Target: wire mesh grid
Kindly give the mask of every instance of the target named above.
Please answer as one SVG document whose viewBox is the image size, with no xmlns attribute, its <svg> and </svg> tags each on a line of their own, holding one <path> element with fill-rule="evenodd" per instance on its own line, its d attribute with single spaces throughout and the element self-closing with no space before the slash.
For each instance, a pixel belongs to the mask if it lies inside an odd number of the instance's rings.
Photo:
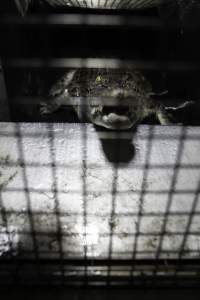
<svg viewBox="0 0 200 300">
<path fill-rule="evenodd" d="M 173 127 L 168 130 L 153 126 L 143 126 L 134 133 L 134 138 L 130 132 L 126 132 L 118 140 L 117 133 L 97 131 L 89 124 L 14 124 L 2 123 L 0 136 L 1 140 L 0 176 L 1 182 L 1 211 L 0 244 L 1 284 L 17 283 L 26 284 L 64 284 L 68 285 L 79 284 L 89 285 L 94 284 L 107 286 L 124 284 L 128 285 L 169 283 L 188 285 L 199 280 L 199 165 L 196 160 L 199 147 L 199 131 L 191 128 Z M 125 162 L 121 159 L 132 138 L 136 149 L 131 159 Z M 112 161 L 108 161 L 100 148 L 108 143 L 113 155 Z M 193 156 L 188 159 L 188 152 Z M 163 156 L 168 155 L 167 159 Z"/>
<path fill-rule="evenodd" d="M 47 0 L 48 3 L 53 6 L 67 6 L 93 8 L 117 9 L 122 8 L 128 9 L 135 8 L 144 8 L 158 5 L 158 1 L 156 0 L 144 0 L 146 1 L 140 0 L 129 0 L 125 1 L 117 0 L 81 0 L 83 1 L 75 0 L 66 1 L 64 0 Z"/>
<path fill-rule="evenodd" d="M 0 221 L 0 284 L 42 284 L 119 286 L 123 285 L 140 286 L 165 285 L 186 286 L 199 284 L 200 227 L 199 214 L 199 173 L 200 164 L 198 152 L 200 141 L 199 128 L 181 127 L 140 126 L 133 131 L 113 132 L 99 130 L 88 124 L 42 124 L 0 123 L 0 206 L 1 210 Z M 83 59 L 47 59 L 47 63 L 42 59 L 11 59 L 7 59 L 8 66 L 15 67 L 51 68 L 76 67 L 119 68 L 119 61 L 110 59 L 87 59 L 83 65 Z M 136 60 L 122 65 L 142 69 L 158 70 L 165 69 L 199 69 L 198 62 L 193 63 L 145 62 Z M 58 19 L 55 23 L 68 22 L 63 18 Z M 28 23 L 29 19 L 17 22 Z M 152 23 L 158 27 L 161 23 Z M 79 17 L 76 22 L 80 25 Z M 117 24 L 121 22 L 118 17 Z M 140 3 L 148 1 L 136 1 Z"/>
<path fill-rule="evenodd" d="M 59 6 L 64 7 L 75 7 L 105 9 L 137 9 L 153 7 L 157 6 L 160 2 L 157 0 L 128 0 L 124 1 L 120 0 L 45 0 L 44 3 L 46 2 L 52 6 L 55 7 Z M 21 10 L 27 10 L 28 6 L 29 6 L 31 1 L 26 1 L 23 3 L 19 3 L 19 1 L 15 0 L 17 7 Z"/>
</svg>

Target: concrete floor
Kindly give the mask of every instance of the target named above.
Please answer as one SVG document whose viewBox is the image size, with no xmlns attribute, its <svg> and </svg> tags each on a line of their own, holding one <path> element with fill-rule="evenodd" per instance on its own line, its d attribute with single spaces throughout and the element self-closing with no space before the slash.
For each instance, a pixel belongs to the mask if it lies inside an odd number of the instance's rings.
<svg viewBox="0 0 200 300">
<path fill-rule="evenodd" d="M 0 130 L 0 197 L 1 204 L 0 227 L 0 256 L 6 255 L 11 252 L 22 257 L 35 257 L 36 253 L 40 258 L 76 258 L 102 258 L 109 259 L 114 258 L 123 259 L 156 258 L 199 258 L 200 250 L 200 205 L 199 201 L 200 159 L 199 153 L 200 145 L 200 127 L 193 127 L 139 126 L 136 132 L 119 133 L 104 131 L 98 131 L 92 125 L 84 124 L 25 124 L 1 123 Z"/>
</svg>

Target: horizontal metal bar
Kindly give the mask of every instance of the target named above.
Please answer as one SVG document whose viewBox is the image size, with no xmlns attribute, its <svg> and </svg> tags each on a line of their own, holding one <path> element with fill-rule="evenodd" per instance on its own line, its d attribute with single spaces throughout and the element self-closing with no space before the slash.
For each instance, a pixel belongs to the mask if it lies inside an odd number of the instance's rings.
<svg viewBox="0 0 200 300">
<path fill-rule="evenodd" d="M 116 27 L 125 26 L 143 28 L 152 29 L 157 29 L 165 27 L 165 25 L 162 21 L 155 17 L 151 17 L 131 15 L 109 15 L 85 14 L 39 14 L 29 15 L 26 17 L 22 18 L 15 15 L 9 15 L 3 15 L 0 20 L 0 24 L 9 25 L 22 25 L 45 26 L 55 26 L 59 25 L 66 26 L 64 25 L 71 26 L 112 26 Z M 175 23 L 171 23 L 168 27 L 176 27 L 179 25 Z"/>
<path fill-rule="evenodd" d="M 22 188 L 11 188 L 13 189 L 6 188 L 6 192 L 11 193 L 21 192 L 30 193 L 35 193 L 42 194 L 47 193 L 50 191 L 47 189 L 39 189 L 30 188 L 26 190 Z M 167 190 L 153 190 L 145 191 L 144 194 L 147 195 L 162 195 L 162 196 L 170 193 L 170 192 L 170 190 L 165 189 Z M 191 190 L 175 190 L 171 191 L 174 195 L 191 195 L 195 193 L 195 190 Z M 121 195 L 130 193 L 139 195 L 141 194 L 141 190 L 127 190 L 123 191 L 117 191 L 118 194 Z M 79 190 L 71 190 L 67 193 L 70 193 L 70 195 L 77 194 L 81 193 L 80 192 Z M 96 192 L 101 192 L 102 195 L 109 194 L 109 192 L 107 191 L 102 191 L 96 190 Z M 59 193 L 62 194 L 66 194 L 66 191 L 64 190 L 59 190 Z M 89 193 L 88 191 L 88 195 L 92 193 L 91 192 Z M 56 192 L 58 192 L 57 189 Z M 199 190 L 198 193 L 200 193 Z M 51 191 L 54 192 L 56 191 Z"/>
<path fill-rule="evenodd" d="M 156 70 L 161 71 L 159 70 L 178 71 L 200 71 L 200 61 L 155 61 L 133 60 L 124 60 L 104 58 L 103 59 L 99 58 L 98 59 L 94 58 L 5 58 L 3 62 L 5 67 L 22 68 L 107 68 L 105 69 L 133 68 L 139 70 Z"/>
<path fill-rule="evenodd" d="M 67 96 L 65 105 L 68 106 L 84 106 L 89 104 L 92 105 L 114 106 L 124 106 L 131 105 L 133 102 L 132 98 L 126 98 L 122 100 L 116 99 L 116 97 L 94 97 L 88 96 L 86 97 L 68 97 Z M 10 97 L 9 100 L 12 103 L 23 105 L 34 105 L 39 104 L 42 102 L 46 102 L 51 101 L 49 97 L 30 96 L 26 96 Z M 165 97 L 163 104 L 167 107 L 171 106 L 174 107 L 181 105 L 183 103 L 183 99 L 178 98 L 180 99 L 171 98 L 167 99 Z M 153 94 L 152 92 L 152 97 L 155 97 L 160 95 L 158 94 Z M 196 106 L 200 106 L 200 103 L 196 103 Z"/>
<path fill-rule="evenodd" d="M 135 15 L 137 13 L 129 14 L 129 15 L 121 13 L 120 15 L 112 11 L 112 14 L 79 14 L 75 13 L 43 14 L 30 14 L 27 16 L 22 18 L 14 14 L 7 14 L 1 15 L 0 24 L 7 25 L 15 25 L 48 26 L 104 26 L 119 27 L 124 26 L 140 28 L 153 29 L 173 29 L 180 28 L 180 22 L 170 20 L 170 22 L 163 22 L 161 18 L 150 16 Z M 200 22 L 189 22 L 186 24 L 184 24 L 185 28 L 192 30 L 195 29 L 200 28 Z"/>
<path fill-rule="evenodd" d="M 57 289 L 61 286 L 63 290 L 63 288 L 79 290 L 84 287 L 84 292 L 89 289 L 89 290 L 98 288 L 98 294 L 100 290 L 108 291 L 107 292 L 111 289 L 118 289 L 118 290 L 126 288 L 126 289 L 134 289 L 134 294 L 136 289 L 140 289 L 144 290 L 148 289 L 152 290 L 152 288 L 156 288 L 156 290 L 162 288 L 162 290 L 167 288 L 168 290 L 173 287 L 173 289 L 180 289 L 185 291 L 185 288 L 189 289 L 193 294 L 195 289 L 197 292 L 199 288 L 199 280 L 193 277 L 188 279 L 189 278 L 175 278 L 167 279 L 161 282 L 157 276 L 155 281 L 152 277 L 150 281 L 148 276 L 146 279 L 144 277 L 136 278 L 131 281 L 127 280 L 122 282 L 116 282 L 108 279 L 108 278 L 104 281 L 91 282 L 86 280 L 84 281 L 76 281 L 74 282 L 66 280 L 67 279 L 63 277 L 61 280 L 60 278 L 56 281 L 54 276 L 51 280 L 43 278 L 43 280 L 39 278 L 32 280 L 28 279 L 25 283 L 24 278 L 18 278 L 18 281 L 16 283 L 16 279 L 2 280 L 5 278 L 1 278 L 1 288 L 4 287 L 4 288 L 12 286 L 12 288 L 18 288 L 20 287 L 24 289 L 29 287 L 29 289 L 35 287 L 40 288 L 46 288 L 52 286 Z M 94 299 L 93 295 L 91 299 Z"/>
<path fill-rule="evenodd" d="M 5 167 L 14 167 L 18 166 L 25 167 L 40 168 L 44 167 L 47 168 L 51 168 L 52 167 L 51 163 L 36 163 L 28 162 L 24 163 L 19 161 L 10 161 L 8 162 L 4 161 L 0 161 L 0 166 Z M 152 164 L 153 163 L 149 164 L 150 168 L 155 170 L 164 169 L 174 169 L 175 167 L 181 169 L 181 170 L 186 169 L 191 169 L 193 170 L 200 169 L 200 164 L 184 164 L 184 163 L 180 165 L 168 164 L 167 163 L 163 164 Z M 68 168 L 79 169 L 79 164 L 71 164 L 73 163 L 65 164 L 60 164 L 59 161 L 56 165 L 57 170 L 58 169 L 63 169 Z M 135 170 L 143 170 L 146 168 L 146 164 L 143 163 L 139 164 L 135 164 L 135 163 L 130 166 L 127 166 L 127 168 L 132 168 L 133 166 Z M 108 168 L 106 167 L 96 163 L 90 163 L 89 166 L 101 170 Z M 133 137 L 130 134 L 129 138 Z M 127 135 L 126 138 L 128 139 Z M 1 138 L 1 133 L 0 136 Z"/>
<path fill-rule="evenodd" d="M 161 237 L 165 236 L 166 237 L 170 237 L 172 236 L 177 238 L 179 237 L 183 237 L 183 235 L 199 237 L 199 231 L 180 232 L 176 232 L 167 231 L 163 232 L 157 232 L 145 233 L 141 232 L 131 233 L 127 233 L 126 237 L 134 237 L 138 235 L 140 235 L 140 237 Z M 47 231 L 40 231 L 34 230 L 36 231 L 26 230 L 18 230 L 18 234 L 21 235 L 37 235 L 37 237 L 55 237 L 55 233 L 53 232 L 54 233 Z M 81 235 L 80 234 L 74 231 L 73 233 L 73 231 L 69 233 L 63 233 L 62 236 L 63 238 L 68 237 L 78 237 Z M 142 216 L 147 218 L 148 217 L 163 217 L 164 213 L 157 216 L 154 214 L 143 213 Z M 105 232 L 105 233 L 98 234 L 100 238 L 107 237 L 107 238 L 111 238 L 111 234 L 109 232 Z M 42 216 L 46 216 L 45 212 L 39 212 L 32 211 L 32 215 Z M 17 214 L 20 212 L 17 210 L 15 211 L 6 211 L 5 216 L 7 216 L 11 214 Z M 122 237 L 123 233 L 119 232 L 115 232 L 112 236 L 115 237 Z M 177 251 L 166 250 L 162 250 L 163 253 L 177 253 Z M 104 217 L 110 218 L 109 217 L 109 215 L 103 216 L 98 216 L 93 214 L 87 214 L 87 216 Z M 188 213 L 184 214 L 172 214 L 172 216 L 188 216 Z M 121 217 L 125 217 L 128 219 L 127 215 L 124 216 L 120 214 L 115 214 L 115 216 Z M 42 251 L 41 249 L 40 254 L 49 254 L 49 251 Z M 198 250 L 190 250 L 190 253 L 198 253 Z M 63 217 L 69 216 L 69 215 L 65 213 L 61 213 L 60 216 L 65 216 Z M 27 210 L 23 210 L 23 214 L 29 214 L 28 209 Z M 48 211 L 48 215 L 54 216 L 56 212 L 52 213 L 49 213 Z M 30 254 L 31 252 L 34 256 L 35 255 L 35 251 L 29 251 Z M 196 216 L 199 216 L 199 213 L 195 213 L 192 215 Z M 138 216 L 138 214 L 133 214 L 130 218 L 134 216 Z M 59 254 L 59 251 L 55 252 L 55 253 Z M 142 253 L 142 250 L 137 253 Z M 78 214 L 79 217 L 82 214 Z M 170 215 L 171 217 L 171 213 L 170 211 Z"/>
<path fill-rule="evenodd" d="M 200 269 L 199 259 L 155 259 L 139 259 L 135 260 L 129 259 L 100 259 L 96 258 L 94 259 L 66 259 L 62 258 L 62 265 L 86 266 L 90 267 L 91 266 L 130 266 L 128 267 L 135 266 L 149 266 L 157 268 L 160 266 L 183 266 L 181 267 L 187 266 L 192 266 L 196 269 Z M 1 266 L 5 265 L 9 265 L 14 266 L 16 262 L 26 266 L 30 264 L 36 265 L 36 263 L 46 265 L 50 264 L 51 265 L 57 265 L 60 260 L 52 258 L 50 259 L 45 259 L 41 258 L 33 259 L 19 258 L 15 257 L 14 259 L 7 259 L 9 258 L 0 259 L 0 264 Z"/>
<path fill-rule="evenodd" d="M 65 285 L 68 285 L 71 280 L 72 285 L 73 284 L 88 282 L 89 285 L 93 282 L 98 282 L 101 284 L 104 282 L 106 285 L 108 280 L 112 283 L 118 284 L 122 283 L 131 284 L 135 282 L 136 280 L 141 284 L 145 282 L 150 283 L 147 281 L 154 280 L 155 280 L 159 282 L 164 282 L 168 279 L 172 284 L 175 280 L 175 282 L 179 280 L 194 280 L 198 281 L 200 280 L 200 276 L 199 275 L 195 275 L 191 276 L 192 275 L 186 273 L 185 275 L 176 275 L 176 277 L 171 274 L 161 275 L 149 274 L 148 276 L 148 271 L 140 273 L 146 273 L 135 276 L 120 276 L 113 275 L 109 276 L 109 272 L 108 271 L 108 275 L 88 275 L 87 273 L 81 276 L 82 275 L 66 275 L 62 274 L 62 270 L 60 270 L 59 274 L 48 274 L 48 272 L 45 274 L 37 272 L 37 268 L 34 273 L 22 273 L 20 277 L 19 275 L 19 280 L 22 279 L 26 282 L 26 280 L 30 280 L 34 283 L 34 282 L 38 282 L 40 280 L 44 280 L 48 281 L 54 280 L 58 280 L 61 285 L 62 283 L 62 277 L 65 281 Z"/>
<path fill-rule="evenodd" d="M 139 134 L 137 131 L 137 137 L 141 140 L 148 140 L 149 136 L 146 131 L 149 128 L 154 128 L 155 131 L 153 137 L 154 140 L 167 141 L 174 141 L 180 139 L 181 135 L 173 132 L 165 135 L 159 134 L 156 130 L 163 126 L 157 125 L 150 126 L 148 125 L 140 125 L 136 128 L 140 130 Z M 123 131 L 116 131 L 114 130 L 110 131 L 104 128 L 100 128 L 98 131 L 98 138 L 103 139 L 128 140 L 133 138 L 135 130 Z M 70 123 L 69 126 L 74 129 L 78 131 L 82 131 L 86 127 L 94 126 L 88 123 Z M 41 133 L 37 132 L 24 132 L 22 137 L 37 138 L 41 137 Z M 0 127 L 0 137 L 4 137 L 8 138 L 17 136 L 17 132 L 15 133 L 7 131 L 6 132 L 2 132 Z M 190 133 L 192 134 L 188 134 L 187 139 L 189 141 L 199 141 L 200 137 L 200 134 L 194 134 Z M 176 128 L 180 128 L 181 131 L 184 127 L 186 131 L 193 127 L 170 125 L 169 126 L 165 126 L 165 128 L 170 128 L 170 130 Z M 77 138 L 70 134 L 65 136 L 65 139 L 72 140 Z M 34 126 L 34 122 L 30 123 L 26 122 L 27 123 L 19 123 L 23 125 L 27 124 L 30 126 Z M 89 134 L 91 139 L 96 138 L 94 132 Z M 44 126 L 48 123 L 43 123 L 39 123 L 40 126 Z M 50 133 L 47 127 L 45 134 Z M 7 124 L 5 122 L 1 124 Z M 144 133 L 141 133 L 143 129 Z M 65 126 L 67 125 L 65 122 Z"/>
<path fill-rule="evenodd" d="M 154 217 L 156 218 L 163 217 L 164 213 L 162 212 L 145 212 L 140 214 L 143 217 L 150 217 L 148 218 Z M 116 212 L 115 215 L 117 217 L 125 217 L 128 219 L 127 220 L 134 217 L 138 217 L 138 212 L 134 212 L 126 213 L 128 212 L 120 213 Z M 108 218 L 110 217 L 110 213 L 93 213 L 91 212 L 86 214 L 89 217 L 93 217 L 102 218 L 100 217 Z M 174 217 L 183 216 L 188 216 L 189 212 L 187 211 L 179 212 L 181 211 L 170 211 L 170 216 Z M 68 213 L 64 212 L 62 212 L 58 215 L 66 217 L 72 216 L 70 217 L 77 217 L 81 215 L 80 213 L 72 212 Z M 11 209 L 13 210 L 9 209 L 4 213 L 5 217 L 6 215 L 17 214 L 20 212 L 20 209 L 15 209 L 17 210 Z M 146 236 L 160 236 L 164 233 L 153 232 L 149 233 L 140 233 L 141 235 Z M 46 212 L 42 211 L 33 210 L 33 214 L 36 216 L 43 216 L 47 214 Z M 36 231 L 37 235 L 47 235 L 54 236 L 55 234 L 56 233 Z M 46 198 L 53 199 L 47 194 L 47 190 L 46 192 L 39 191 L 37 192 L 33 191 L 34 194 L 43 194 L 41 195 L 48 197 Z M 165 231 L 164 234 L 176 236 L 174 235 L 183 235 L 183 232 L 176 232 L 174 233 Z M 193 236 L 198 234 L 198 230 L 197 232 L 193 232 L 189 231 L 191 232 L 187 232 L 187 235 Z M 48 216 L 50 217 L 55 215 L 55 211 L 48 211 Z M 19 231 L 19 233 L 24 234 L 29 234 L 32 232 L 30 231 Z M 200 212 L 195 212 L 191 214 L 194 216 L 200 216 Z M 24 208 L 26 209 L 23 209 L 23 214 L 27 214 L 28 213 L 28 209 Z M 122 233 L 116 233 L 113 235 L 118 235 L 119 237 Z M 107 233 L 103 234 L 102 232 L 101 236 L 107 236 Z M 70 234 L 63 234 L 63 236 L 70 236 Z M 127 235 L 129 236 L 136 235 L 131 233 Z M 194 250 L 193 252 L 198 252 L 198 250 Z M 23 192 L 22 190 L 18 191 L 19 192 Z M 124 192 L 120 194 L 125 194 L 125 192 Z M 182 194 L 180 193 L 176 193 L 180 195 Z M 29 191 L 30 190 L 26 191 L 28 193 Z M 61 191 L 60 194 L 62 193 Z"/>
<path fill-rule="evenodd" d="M 126 98 L 122 100 L 118 99 L 115 97 L 108 97 L 102 98 L 104 97 L 66 97 L 65 101 L 65 105 L 68 106 L 85 106 L 92 105 L 115 106 L 124 106 L 131 105 L 133 102 L 132 98 Z M 47 103 L 51 101 L 51 99 L 50 98 L 36 97 L 32 97 L 26 96 L 28 97 L 20 97 L 10 98 L 11 103 L 26 104 L 28 105 L 33 104 L 38 104 L 42 102 L 46 102 Z"/>
</svg>

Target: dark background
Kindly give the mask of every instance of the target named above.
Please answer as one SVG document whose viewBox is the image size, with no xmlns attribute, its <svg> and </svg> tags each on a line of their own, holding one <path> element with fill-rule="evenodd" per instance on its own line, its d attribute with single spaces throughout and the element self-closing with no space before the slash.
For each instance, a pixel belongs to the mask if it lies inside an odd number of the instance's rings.
<svg viewBox="0 0 200 300">
<path fill-rule="evenodd" d="M 35 96 L 46 95 L 52 83 L 62 74 L 61 70 L 46 68 L 11 68 L 6 66 L 6 60 L 10 58 L 30 58 L 39 57 L 45 60 L 53 58 L 66 57 L 89 58 L 113 58 L 120 59 L 123 67 L 123 60 L 128 60 L 157 61 L 164 62 L 166 67 L 161 67 L 156 70 L 144 71 L 146 76 L 152 83 L 154 92 L 161 92 L 168 89 L 168 94 L 160 99 L 172 106 L 187 100 L 192 100 L 196 102 L 196 106 L 187 109 L 177 117 L 187 125 L 200 125 L 199 110 L 199 103 L 200 87 L 199 83 L 200 73 L 200 45 L 199 41 L 200 29 L 200 21 L 198 21 L 198 14 L 193 12 L 182 21 L 176 13 L 166 19 L 159 16 L 157 8 L 137 11 L 113 10 L 101 10 L 70 8 L 63 7 L 55 9 L 44 3 L 41 5 L 35 4 L 30 7 L 28 14 L 25 18 L 39 14 L 45 16 L 55 12 L 59 17 L 60 13 L 70 14 L 75 13 L 97 15 L 101 14 L 110 16 L 115 15 L 121 16 L 123 21 L 120 26 L 89 26 L 82 24 L 75 26 L 58 26 L 45 23 L 36 25 L 19 24 L 0 21 L 0 34 L 1 38 L 0 49 L 6 84 L 9 99 L 19 96 Z M 65 109 L 59 111 L 51 116 L 43 117 L 39 115 L 37 106 L 27 100 L 27 105 L 16 103 L 12 100 L 8 100 L 11 113 L 11 120 L 16 121 L 78 121 L 74 113 Z M 24 21 L 17 11 L 13 1 L 0 2 L 0 20 L 5 18 L 10 13 Z M 129 26 L 127 21 L 139 16 L 144 22 L 149 18 L 158 22 L 160 26 Z M 172 61 L 176 63 L 194 63 L 195 69 L 175 70 L 171 71 L 167 69 L 167 64 Z"/>
</svg>

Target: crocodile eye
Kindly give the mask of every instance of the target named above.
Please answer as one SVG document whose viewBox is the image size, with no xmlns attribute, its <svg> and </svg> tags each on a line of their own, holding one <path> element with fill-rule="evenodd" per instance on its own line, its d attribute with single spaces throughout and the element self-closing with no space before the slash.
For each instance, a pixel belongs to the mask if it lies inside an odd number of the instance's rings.
<svg viewBox="0 0 200 300">
<path fill-rule="evenodd" d="M 100 83 L 102 80 L 102 78 L 99 74 L 96 78 L 95 82 L 98 83 Z"/>
</svg>

